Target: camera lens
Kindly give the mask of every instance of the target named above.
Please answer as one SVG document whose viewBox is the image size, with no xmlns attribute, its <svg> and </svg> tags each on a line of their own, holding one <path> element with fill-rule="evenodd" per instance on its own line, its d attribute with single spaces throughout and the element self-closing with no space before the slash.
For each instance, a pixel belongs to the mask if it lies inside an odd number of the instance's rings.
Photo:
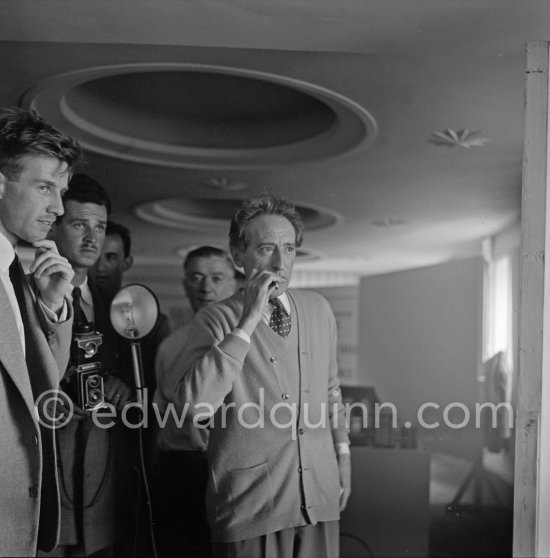
<svg viewBox="0 0 550 558">
<path fill-rule="evenodd" d="M 87 381 L 88 387 L 91 388 L 97 388 L 100 384 L 101 380 L 99 376 L 95 375 L 94 376 L 90 376 Z"/>
<path fill-rule="evenodd" d="M 96 354 L 98 346 L 95 342 L 91 341 L 85 344 L 84 350 L 87 356 L 92 356 Z"/>
<path fill-rule="evenodd" d="M 102 392 L 99 390 L 95 389 L 88 391 L 88 404 L 90 405 L 94 405 L 96 404 L 102 400 Z"/>
</svg>

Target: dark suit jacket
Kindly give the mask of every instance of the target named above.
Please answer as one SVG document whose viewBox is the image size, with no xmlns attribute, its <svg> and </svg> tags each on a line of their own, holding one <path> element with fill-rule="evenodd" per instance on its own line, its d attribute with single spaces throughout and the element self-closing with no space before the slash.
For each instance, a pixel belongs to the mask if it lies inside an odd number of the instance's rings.
<svg viewBox="0 0 550 558">
<path fill-rule="evenodd" d="M 72 323 L 72 308 L 68 320 L 58 324 L 50 322 L 45 316 L 29 286 L 25 284 L 24 293 L 29 324 L 26 328 L 27 344 L 26 361 L 21 345 L 14 315 L 5 290 L 0 281 L 0 447 L 0 556 L 35 556 L 37 547 L 47 551 L 53 549 L 57 543 L 59 532 L 59 499 L 55 460 L 54 430 L 39 425 L 34 405 L 36 399 L 43 393 L 58 388 L 61 373 L 66 367 L 69 355 Z"/>
</svg>

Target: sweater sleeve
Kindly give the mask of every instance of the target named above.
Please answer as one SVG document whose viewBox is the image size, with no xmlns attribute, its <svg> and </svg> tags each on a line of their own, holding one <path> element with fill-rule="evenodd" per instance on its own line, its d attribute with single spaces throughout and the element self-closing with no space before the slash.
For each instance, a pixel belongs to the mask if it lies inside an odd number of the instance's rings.
<svg viewBox="0 0 550 558">
<path fill-rule="evenodd" d="M 251 345 L 234 333 L 234 325 L 225 313 L 210 307 L 198 313 L 191 326 L 184 353 L 180 375 L 170 399 L 179 406 L 189 403 L 188 413 L 193 416 L 198 415 L 202 418 L 213 415 L 233 388 L 233 383 L 242 370 L 244 361 Z"/>
</svg>

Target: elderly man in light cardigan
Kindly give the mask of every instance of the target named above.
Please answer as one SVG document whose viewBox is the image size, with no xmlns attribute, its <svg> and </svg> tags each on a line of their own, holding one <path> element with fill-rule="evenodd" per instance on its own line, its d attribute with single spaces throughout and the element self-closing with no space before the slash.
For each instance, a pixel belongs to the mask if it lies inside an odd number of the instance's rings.
<svg viewBox="0 0 550 558">
<path fill-rule="evenodd" d="M 230 229 L 230 248 L 235 263 L 244 269 L 246 280 L 244 288 L 226 300 L 207 306 L 197 313 L 188 338 L 181 377 L 173 394 L 173 401 L 191 413 L 195 422 L 210 427 L 208 458 L 210 467 L 206 501 L 215 557 L 336 558 L 339 554 L 339 514 L 349 498 L 351 473 L 348 435 L 337 374 L 336 353 L 336 324 L 328 302 L 315 292 L 288 290 L 297 249 L 302 241 L 303 224 L 293 205 L 281 198 L 264 195 L 244 202 L 232 219 Z"/>
</svg>

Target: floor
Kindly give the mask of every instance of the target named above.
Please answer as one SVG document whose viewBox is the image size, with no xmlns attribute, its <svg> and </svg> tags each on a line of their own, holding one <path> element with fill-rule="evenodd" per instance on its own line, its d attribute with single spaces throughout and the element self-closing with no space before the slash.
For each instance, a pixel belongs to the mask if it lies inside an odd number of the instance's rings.
<svg viewBox="0 0 550 558">
<path fill-rule="evenodd" d="M 449 511 L 447 507 L 454 499 L 462 483 L 471 470 L 472 462 L 443 453 L 433 453 L 431 463 L 430 502 L 431 507 L 430 528 L 430 558 L 466 558 L 470 557 L 483 558 L 503 558 L 512 556 L 512 534 L 513 528 L 512 507 L 513 487 L 499 476 L 486 470 L 478 477 L 481 487 L 481 498 L 480 505 L 471 505 L 474 501 L 474 492 L 472 484 L 454 508 Z"/>
</svg>

